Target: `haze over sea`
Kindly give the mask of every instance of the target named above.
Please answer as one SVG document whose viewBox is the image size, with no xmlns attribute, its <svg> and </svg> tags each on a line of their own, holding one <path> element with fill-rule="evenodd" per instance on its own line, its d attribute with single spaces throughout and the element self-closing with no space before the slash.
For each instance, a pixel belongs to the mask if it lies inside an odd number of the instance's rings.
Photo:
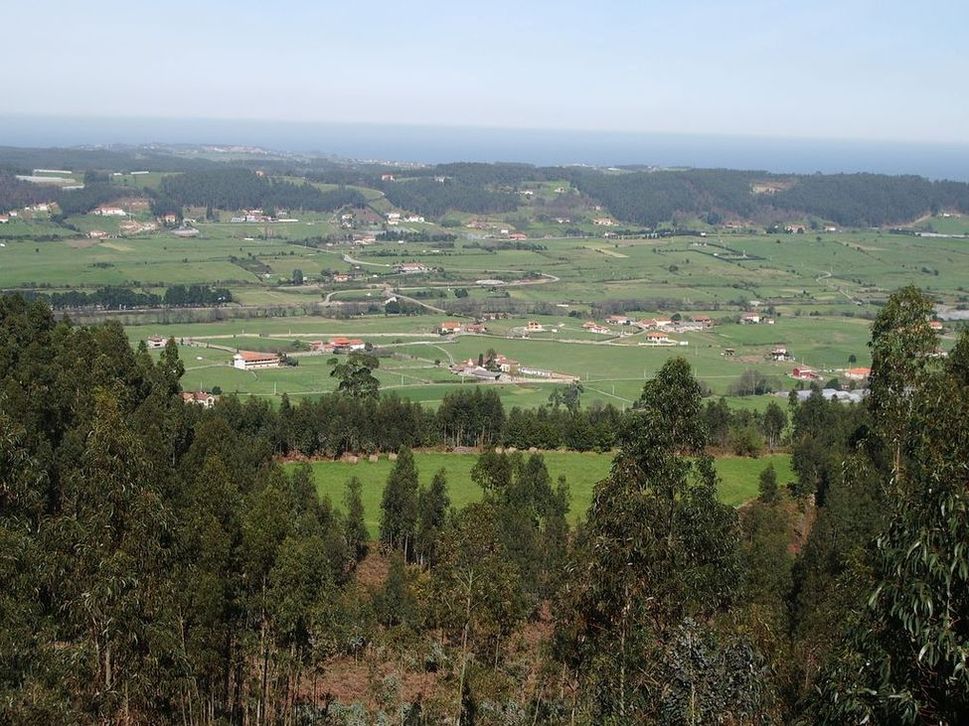
<svg viewBox="0 0 969 726">
<path fill-rule="evenodd" d="M 508 161 L 550 165 L 586 164 L 599 166 L 636 165 L 713 168 L 758 169 L 781 173 L 814 173 L 863 172 L 922 175 L 934 179 L 969 181 L 969 145 L 873 141 L 589 131 L 296 122 L 252 120 L 145 118 L 61 118 L 30 116 L 0 116 L 0 145 L 39 147 L 154 143 L 244 145 L 291 152 L 324 154 L 354 159 L 430 163 L 460 161 Z"/>
</svg>

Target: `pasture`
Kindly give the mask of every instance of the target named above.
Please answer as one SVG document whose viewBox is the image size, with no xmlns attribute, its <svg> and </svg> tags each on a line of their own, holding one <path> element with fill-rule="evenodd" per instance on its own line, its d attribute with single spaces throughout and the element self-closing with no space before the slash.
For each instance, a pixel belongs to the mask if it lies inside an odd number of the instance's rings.
<svg viewBox="0 0 969 726">
<path fill-rule="evenodd" d="M 385 455 L 375 463 L 364 459 L 355 464 L 341 461 L 321 461 L 310 463 L 320 496 L 329 499 L 336 508 L 345 510 L 344 500 L 345 486 L 350 477 L 356 476 L 361 482 L 366 524 L 372 536 L 376 537 L 379 529 L 380 503 L 384 486 L 394 464 Z M 613 454 L 603 454 L 553 451 L 541 453 L 553 482 L 564 475 L 570 491 L 570 519 L 574 523 L 584 520 L 592 499 L 595 484 L 609 475 Z M 721 501 L 732 506 L 738 506 L 757 496 L 759 473 L 771 463 L 775 469 L 781 486 L 795 478 L 788 454 L 776 454 L 757 458 L 724 457 L 716 459 L 716 467 L 719 477 L 718 494 Z M 421 484 L 428 487 L 435 472 L 443 468 L 447 474 L 448 491 L 452 506 L 459 509 L 482 498 L 482 490 L 471 480 L 471 472 L 478 455 L 419 451 L 414 454 Z"/>
</svg>

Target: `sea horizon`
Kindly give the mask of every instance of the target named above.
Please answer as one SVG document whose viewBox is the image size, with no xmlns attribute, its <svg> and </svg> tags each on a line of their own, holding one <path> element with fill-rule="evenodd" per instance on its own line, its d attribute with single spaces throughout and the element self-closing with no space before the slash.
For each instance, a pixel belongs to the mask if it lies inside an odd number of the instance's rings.
<svg viewBox="0 0 969 726">
<path fill-rule="evenodd" d="M 638 166 L 747 169 L 781 173 L 855 173 L 912 174 L 934 179 L 969 181 L 969 144 L 764 137 L 718 135 L 449 126 L 174 118 L 113 118 L 0 115 L 0 145 L 23 147 L 66 147 L 158 144 L 227 145 L 251 146 L 276 151 L 350 159 L 429 164 L 452 162 L 514 162 L 541 165 Z"/>
</svg>

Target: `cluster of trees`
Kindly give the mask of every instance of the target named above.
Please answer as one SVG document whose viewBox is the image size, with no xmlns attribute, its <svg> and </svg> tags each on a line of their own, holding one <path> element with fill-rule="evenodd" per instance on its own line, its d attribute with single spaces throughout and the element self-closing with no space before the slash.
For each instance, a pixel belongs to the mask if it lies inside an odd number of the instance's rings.
<svg viewBox="0 0 969 726">
<path fill-rule="evenodd" d="M 253 208 L 272 209 L 294 209 L 318 211 L 332 211 L 347 206 L 363 207 L 367 201 L 360 192 L 354 189 L 340 188 L 325 192 L 310 183 L 300 184 L 260 175 L 245 168 L 223 168 L 214 170 L 195 171 L 165 177 L 162 181 L 161 190 L 162 195 L 182 206 L 196 206 L 232 210 Z"/>
<path fill-rule="evenodd" d="M 183 368 L 172 342 L 156 363 L 143 348 L 133 352 L 119 324 L 80 329 L 55 320 L 43 303 L 0 297 L 0 634 L 0 721 L 18 723 L 400 722 L 405 723 L 963 723 L 969 711 L 969 558 L 969 333 L 963 334 L 946 360 L 935 356 L 938 339 L 927 323 L 932 301 L 911 287 L 892 295 L 872 327 L 872 395 L 862 407 L 828 402 L 816 391 L 806 402 L 789 401 L 795 482 L 783 488 L 770 468 L 760 476 L 761 497 L 740 510 L 721 504 L 708 448 L 717 417 L 684 359 L 671 359 L 645 386 L 635 409 L 618 420 L 614 463 L 577 530 L 568 528 L 568 487 L 552 481 L 541 456 L 500 453 L 489 446 L 497 413 L 484 399 L 476 410 L 453 409 L 447 425 L 485 446 L 472 472 L 480 500 L 458 510 L 451 505 L 446 473 L 423 483 L 408 442 L 434 418 L 415 405 L 377 396 L 366 386 L 322 399 L 321 412 L 284 402 L 280 411 L 230 398 L 209 411 L 182 404 L 177 395 Z M 379 426 L 399 420 L 396 462 L 380 497 L 379 532 L 367 531 L 361 482 L 348 481 L 342 512 L 317 497 L 309 466 L 281 470 L 272 457 L 301 415 L 312 419 L 307 437 L 337 437 L 354 417 L 372 416 L 379 406 L 396 407 Z M 340 703 L 317 686 L 328 670 L 357 659 L 374 674 L 355 704 Z M 368 588 L 357 575 L 374 537 L 388 571 Z M 577 413 L 579 390 L 562 390 L 546 412 Z M 383 672 L 428 683 L 424 699 Z"/>
<path fill-rule="evenodd" d="M 52 194 L 49 188 L 45 188 L 41 186 L 18 180 L 14 174 L 0 171 L 0 211 L 5 212 L 34 204 L 52 201 Z"/>
<path fill-rule="evenodd" d="M 219 305 L 232 302 L 233 298 L 231 291 L 227 288 L 214 288 L 207 285 L 174 285 L 166 288 L 162 301 L 165 306 L 178 307 L 209 305 Z"/>
<path fill-rule="evenodd" d="M 456 241 L 457 236 L 450 233 L 410 232 L 399 230 L 387 230 L 377 234 L 376 239 L 380 241 L 429 242 L 441 242 L 452 243 Z"/>
</svg>

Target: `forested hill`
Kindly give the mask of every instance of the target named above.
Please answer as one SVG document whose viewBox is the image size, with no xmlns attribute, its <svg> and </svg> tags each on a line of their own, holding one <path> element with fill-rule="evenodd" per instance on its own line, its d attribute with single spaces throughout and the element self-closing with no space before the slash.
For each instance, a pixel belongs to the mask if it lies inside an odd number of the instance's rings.
<svg viewBox="0 0 969 726">
<path fill-rule="evenodd" d="M 88 150 L 78 149 L 17 149 L 0 146 L 0 211 L 39 201 L 56 201 L 66 213 L 82 212 L 130 190 L 109 191 L 110 172 L 147 168 L 165 174 L 159 188 L 146 190 L 156 199 L 157 211 L 173 211 L 182 205 L 229 209 L 258 207 L 323 211 L 367 204 L 360 188 L 374 189 L 396 207 L 439 219 L 451 212 L 492 215 L 528 211 L 529 202 L 520 192 L 544 183 L 552 187 L 566 186 L 580 193 L 571 200 L 590 210 L 594 204 L 624 225 L 651 228 L 668 223 L 699 219 L 714 224 L 732 220 L 767 226 L 800 220 L 849 227 L 904 225 L 941 210 L 969 213 L 969 183 L 931 180 L 916 176 L 892 176 L 866 173 L 796 175 L 749 170 L 705 169 L 670 170 L 633 167 L 602 169 L 586 167 L 542 167 L 516 163 L 482 163 L 460 162 L 422 166 L 364 163 L 291 155 L 270 156 L 266 153 L 227 157 L 220 161 L 183 149 Z M 89 190 L 60 191 L 19 182 L 13 175 L 53 166 L 84 174 Z M 338 187 L 325 192 L 311 182 L 321 182 Z M 570 216 L 561 204 L 557 216 Z"/>
</svg>

